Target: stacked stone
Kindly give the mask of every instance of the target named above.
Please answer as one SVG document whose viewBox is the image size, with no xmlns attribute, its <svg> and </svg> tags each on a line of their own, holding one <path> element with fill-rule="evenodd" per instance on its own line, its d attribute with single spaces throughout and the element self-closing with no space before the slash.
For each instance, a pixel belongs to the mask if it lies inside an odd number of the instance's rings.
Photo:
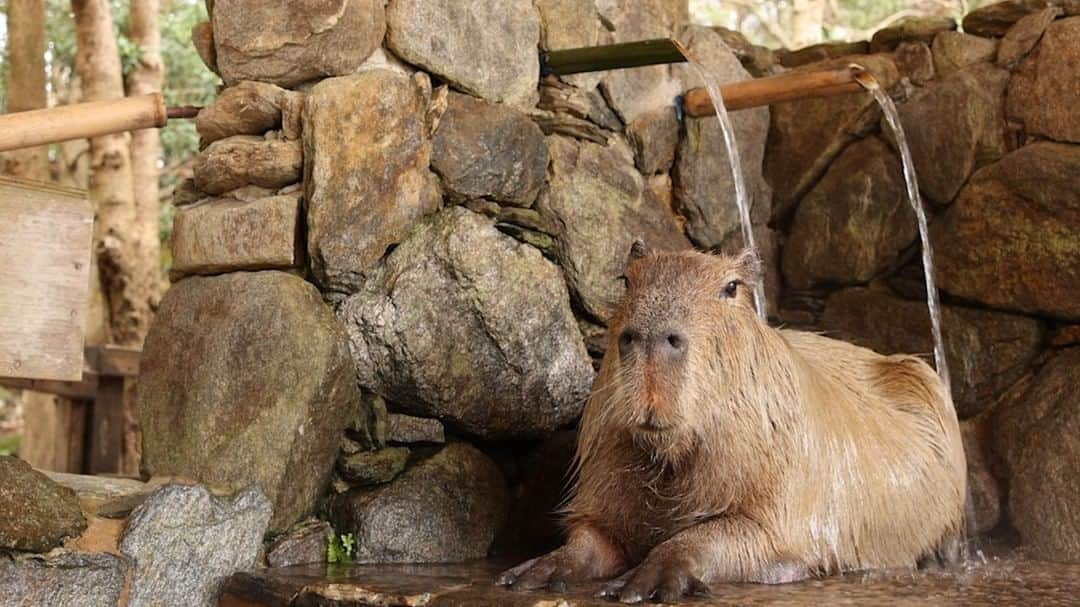
<svg viewBox="0 0 1080 607">
<path fill-rule="evenodd" d="M 1068 408 L 1068 387 L 1074 387 L 1080 275 L 1076 90 L 1079 19 L 1070 1 L 1015 0 L 973 12 L 960 34 L 952 21 L 910 21 L 878 33 L 871 42 L 772 52 L 749 45 L 734 32 L 689 26 L 685 3 L 662 0 L 336 0 L 319 4 L 236 0 L 217 3 L 192 37 L 227 87 L 198 121 L 203 148 L 174 227 L 175 278 L 145 345 L 140 391 L 147 470 L 157 474 L 183 474 L 236 489 L 257 482 L 275 506 L 271 529 L 282 532 L 323 503 L 336 532 L 353 535 L 360 561 L 449 561 L 484 556 L 509 515 L 502 538 L 515 546 L 533 505 L 556 503 L 574 440 L 564 432 L 579 416 L 605 344 L 604 327 L 622 293 L 621 270 L 630 241 L 642 237 L 657 249 L 734 249 L 741 246 L 729 164 L 715 118 L 676 118 L 674 96 L 701 83 L 685 64 L 540 78 L 537 51 L 676 36 L 723 82 L 778 72 L 862 63 L 897 98 L 931 214 L 954 396 L 968 427 L 980 528 L 994 527 L 1004 512 L 1025 538 L 1060 557 L 1077 545 L 1046 538 L 1078 488 L 1061 470 L 1076 469 L 1075 408 Z M 831 331 L 884 352 L 931 352 L 914 218 L 906 203 L 896 147 L 869 95 L 850 95 L 758 108 L 733 114 L 774 321 Z M 300 534 L 325 542 L 326 528 L 307 525 Z M 1020 410 L 1036 411 L 1041 422 L 1013 423 Z M 1046 480 L 1058 494 L 1037 494 L 1035 478 Z M 1050 444 L 1071 445 L 1052 457 Z"/>
<path fill-rule="evenodd" d="M 1077 342 L 1080 311 L 1080 129 L 1080 4 L 1053 0 L 1012 0 L 978 9 L 964 18 L 962 34 L 951 20 L 911 20 L 878 32 L 869 43 L 826 45 L 776 54 L 780 63 L 794 69 L 812 69 L 855 62 L 868 66 L 896 98 L 931 223 L 937 277 L 944 301 L 943 328 L 953 396 L 964 423 L 978 527 L 983 532 L 1008 522 L 1042 557 L 1080 560 L 1080 534 L 1061 530 L 1080 528 L 1080 519 L 1065 506 L 1079 499 L 1080 444 L 1075 435 L 1080 413 L 1069 393 L 1078 389 Z M 899 157 L 888 129 L 868 95 L 774 105 L 765 162 L 766 176 L 775 191 L 771 225 L 781 232 L 783 294 L 779 316 L 786 324 L 823 330 L 882 352 L 932 353 L 915 219 L 906 201 Z"/>
</svg>

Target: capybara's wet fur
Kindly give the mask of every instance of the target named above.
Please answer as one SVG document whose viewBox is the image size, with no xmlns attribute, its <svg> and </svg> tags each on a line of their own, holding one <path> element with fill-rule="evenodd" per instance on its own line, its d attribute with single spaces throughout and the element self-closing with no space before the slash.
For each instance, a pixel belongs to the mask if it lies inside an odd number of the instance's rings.
<svg viewBox="0 0 1080 607">
<path fill-rule="evenodd" d="M 610 323 L 606 353 L 580 426 L 577 480 L 567 510 L 567 542 L 562 548 L 505 572 L 497 582 L 522 590 L 583 580 L 614 578 L 601 592 L 628 603 L 657 598 L 667 602 L 727 581 L 782 582 L 852 570 L 915 567 L 920 560 L 957 547 L 962 533 L 966 469 L 955 410 L 942 382 L 927 363 L 908 355 L 887 356 L 813 333 L 771 328 L 753 312 L 750 284 L 759 279 L 758 261 L 751 252 L 732 257 L 690 252 L 650 255 L 636 244 L 626 274 L 628 290 L 622 306 Z"/>
</svg>

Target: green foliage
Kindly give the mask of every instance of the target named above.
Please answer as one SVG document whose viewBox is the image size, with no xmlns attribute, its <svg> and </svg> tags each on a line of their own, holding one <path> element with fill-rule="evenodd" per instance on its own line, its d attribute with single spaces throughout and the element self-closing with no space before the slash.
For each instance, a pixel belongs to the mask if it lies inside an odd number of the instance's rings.
<svg viewBox="0 0 1080 607">
<path fill-rule="evenodd" d="M 353 553 L 355 545 L 355 538 L 351 533 L 347 534 L 341 534 L 333 533 L 330 538 L 327 545 L 327 562 L 331 564 L 338 564 L 351 563 L 353 559 Z"/>
<path fill-rule="evenodd" d="M 0 456 L 17 455 L 20 443 L 20 435 L 15 434 L 4 436 L 0 436 Z"/>
</svg>

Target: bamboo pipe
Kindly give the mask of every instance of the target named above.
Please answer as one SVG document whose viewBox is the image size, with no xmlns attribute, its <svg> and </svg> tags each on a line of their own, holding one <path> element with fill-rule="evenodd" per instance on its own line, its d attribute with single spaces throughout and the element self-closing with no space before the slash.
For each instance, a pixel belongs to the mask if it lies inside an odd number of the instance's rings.
<svg viewBox="0 0 1080 607">
<path fill-rule="evenodd" d="M 853 65 L 847 67 L 817 71 L 794 71 L 774 76 L 720 85 L 720 92 L 726 108 L 730 111 L 800 99 L 840 95 L 864 91 L 863 87 L 857 80 L 858 75 L 865 71 L 861 66 Z M 683 94 L 682 105 L 685 114 L 694 117 L 714 116 L 714 111 L 708 91 L 703 88 L 694 88 Z"/>
<path fill-rule="evenodd" d="M 165 126 L 167 119 L 167 113 L 161 93 L 151 94 L 110 100 L 67 105 L 51 108 L 0 115 L 0 152 L 75 139 L 87 138 L 119 132 Z"/>
</svg>

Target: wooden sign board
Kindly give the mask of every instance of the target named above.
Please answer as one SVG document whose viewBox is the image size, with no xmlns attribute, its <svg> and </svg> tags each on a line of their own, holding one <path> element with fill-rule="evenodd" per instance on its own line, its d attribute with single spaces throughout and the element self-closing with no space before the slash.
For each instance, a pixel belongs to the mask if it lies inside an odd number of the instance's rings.
<svg viewBox="0 0 1080 607">
<path fill-rule="evenodd" d="M 37 182 L 0 178 L 0 377 L 77 381 L 83 377 L 83 344 L 89 288 L 93 221 L 93 209 L 84 192 Z"/>
</svg>

